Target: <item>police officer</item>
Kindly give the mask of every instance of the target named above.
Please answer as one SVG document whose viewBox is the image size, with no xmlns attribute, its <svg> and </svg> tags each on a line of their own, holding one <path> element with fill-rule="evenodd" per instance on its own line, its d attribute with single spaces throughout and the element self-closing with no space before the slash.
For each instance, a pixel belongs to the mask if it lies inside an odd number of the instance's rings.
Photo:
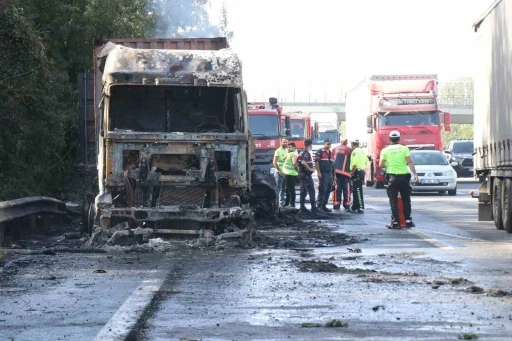
<svg viewBox="0 0 512 341">
<path fill-rule="evenodd" d="M 305 145 L 305 149 L 301 151 L 297 158 L 297 161 L 299 169 L 300 197 L 300 211 L 304 213 L 308 213 L 309 212 L 305 206 L 306 195 L 309 195 L 309 199 L 311 204 L 311 208 L 314 214 L 319 211 L 315 203 L 315 190 L 312 175 L 315 170 L 314 165 L 313 158 L 311 154 L 312 146 L 312 139 L 306 139 L 304 143 Z"/>
<path fill-rule="evenodd" d="M 285 201 L 285 175 L 283 171 L 284 161 L 288 153 L 287 147 L 288 145 L 288 140 L 285 138 L 281 139 L 281 143 L 280 147 L 275 150 L 273 160 L 273 165 L 275 169 L 275 178 L 278 190 L 278 195 L 280 199 L 280 205 L 283 206 Z"/>
<path fill-rule="evenodd" d="M 295 187 L 297 180 L 298 175 L 298 171 L 297 158 L 298 154 L 296 150 L 296 146 L 294 142 L 288 142 L 288 154 L 285 159 L 283 167 L 283 171 L 285 175 L 286 201 L 285 202 L 284 207 L 289 207 L 295 208 L 295 202 L 296 196 Z"/>
<path fill-rule="evenodd" d="M 350 164 L 351 174 L 354 188 L 353 193 L 353 201 L 351 209 L 351 212 L 358 213 L 364 213 L 363 184 L 365 180 L 365 168 L 369 161 L 367 156 L 365 152 L 359 146 L 359 140 L 355 139 L 351 144 L 352 150 Z"/>
<path fill-rule="evenodd" d="M 332 154 L 330 150 L 332 140 L 328 138 L 324 140 L 324 148 L 319 150 L 316 154 L 315 159 L 315 166 L 317 173 L 319 181 L 319 192 L 317 201 L 318 203 L 318 208 L 322 209 L 325 212 L 333 212 L 325 206 L 328 202 L 331 191 L 332 192 L 334 165 Z"/>
<path fill-rule="evenodd" d="M 391 131 L 389 135 L 391 144 L 382 150 L 379 168 L 386 168 L 386 179 L 388 184 L 387 191 L 391 208 L 391 222 L 387 227 L 391 229 L 400 229 L 399 220 L 398 197 L 399 192 L 402 198 L 404 214 L 406 221 L 406 227 L 410 228 L 415 226 L 411 216 L 410 183 L 411 175 L 408 170 L 407 164 L 414 175 L 414 181 L 419 182 L 413 161 L 410 156 L 409 148 L 400 144 L 399 145 L 400 135 L 399 131 Z"/>
<path fill-rule="evenodd" d="M 343 195 L 343 206 L 346 210 L 350 210 L 351 200 L 351 173 L 350 162 L 352 150 L 348 145 L 348 140 L 344 137 L 341 141 L 341 145 L 333 149 L 333 154 L 335 170 L 335 178 L 336 182 L 335 199 L 333 209 L 338 210 L 340 209 L 341 201 Z"/>
</svg>

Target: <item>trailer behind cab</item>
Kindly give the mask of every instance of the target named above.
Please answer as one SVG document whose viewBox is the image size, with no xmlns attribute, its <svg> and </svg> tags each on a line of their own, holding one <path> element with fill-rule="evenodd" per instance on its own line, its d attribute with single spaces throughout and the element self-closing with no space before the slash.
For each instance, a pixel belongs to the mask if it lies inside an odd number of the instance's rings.
<svg viewBox="0 0 512 341">
<path fill-rule="evenodd" d="M 512 0 L 500 0 L 493 3 L 491 7 L 477 20 L 473 26 L 475 33 L 477 58 L 475 68 L 474 99 L 474 149 L 475 175 L 483 180 L 478 192 L 478 221 L 493 221 L 496 227 L 512 234 L 512 152 L 511 148 L 512 132 L 512 102 L 511 98 L 512 88 L 512 56 L 509 48 L 512 44 Z"/>
</svg>

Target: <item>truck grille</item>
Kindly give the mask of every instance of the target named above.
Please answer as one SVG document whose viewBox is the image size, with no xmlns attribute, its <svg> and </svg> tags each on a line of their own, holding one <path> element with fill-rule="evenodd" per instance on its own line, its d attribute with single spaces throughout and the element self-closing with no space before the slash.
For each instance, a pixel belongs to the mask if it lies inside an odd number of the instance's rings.
<svg viewBox="0 0 512 341">
<path fill-rule="evenodd" d="M 163 187 L 160 194 L 159 203 L 161 205 L 196 205 L 202 208 L 203 201 L 205 194 L 205 189 L 201 188 L 188 187 L 182 188 Z"/>
</svg>

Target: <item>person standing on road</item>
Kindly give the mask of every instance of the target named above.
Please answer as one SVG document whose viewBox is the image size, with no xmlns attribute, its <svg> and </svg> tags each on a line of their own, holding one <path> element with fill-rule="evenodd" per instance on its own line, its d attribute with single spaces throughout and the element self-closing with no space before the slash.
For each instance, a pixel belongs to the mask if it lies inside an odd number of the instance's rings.
<svg viewBox="0 0 512 341">
<path fill-rule="evenodd" d="M 285 199 L 285 175 L 282 170 L 284 165 L 284 161 L 288 153 L 287 147 L 288 145 L 288 140 L 285 138 L 281 139 L 281 144 L 279 148 L 275 150 L 273 160 L 273 165 L 275 169 L 275 178 L 278 190 L 278 196 L 280 199 L 280 206 L 284 205 Z"/>
<path fill-rule="evenodd" d="M 351 200 L 351 167 L 350 169 L 351 161 L 351 155 L 352 149 L 348 145 L 348 139 L 344 138 L 341 141 L 341 145 L 333 149 L 333 159 L 334 159 L 336 183 L 335 198 L 333 209 L 339 210 L 342 202 L 342 195 L 343 197 L 343 206 L 345 210 L 350 210 Z"/>
<path fill-rule="evenodd" d="M 332 157 L 332 153 L 330 150 L 332 140 L 328 138 L 324 140 L 324 148 L 319 150 L 316 154 L 315 159 L 315 166 L 317 173 L 319 181 L 318 208 L 322 209 L 325 212 L 333 212 L 329 209 L 326 206 L 328 202 L 330 194 L 332 190 L 334 167 L 334 161 Z"/>
<path fill-rule="evenodd" d="M 295 203 L 296 195 L 295 186 L 297 181 L 298 173 L 299 168 L 298 167 L 297 160 L 298 154 L 296 150 L 296 146 L 294 142 L 290 142 L 288 145 L 288 153 L 285 159 L 283 169 L 285 176 L 286 198 L 285 202 L 284 207 L 291 206 L 289 207 L 295 208 Z"/>
<path fill-rule="evenodd" d="M 407 167 L 408 166 L 414 176 L 414 182 L 419 182 L 416 170 L 413 162 L 411 158 L 409 148 L 400 144 L 399 145 L 400 135 L 399 131 L 391 131 L 389 135 L 391 144 L 382 150 L 379 168 L 386 168 L 387 192 L 391 208 L 391 222 L 387 227 L 391 229 L 400 229 L 399 219 L 398 198 L 398 193 L 400 193 L 402 199 L 404 214 L 406 222 L 406 227 L 410 228 L 415 226 L 412 221 L 411 210 L 411 201 L 410 196 L 411 192 L 410 185 L 411 175 Z"/>
<path fill-rule="evenodd" d="M 309 198 L 311 205 L 312 212 L 317 213 L 318 209 L 315 203 L 315 190 L 312 175 L 315 172 L 313 158 L 311 154 L 312 148 L 312 139 L 306 139 L 304 143 L 305 147 L 297 157 L 297 161 L 299 169 L 300 197 L 300 211 L 304 213 L 308 213 L 309 212 L 305 206 L 306 195 L 309 194 Z"/>
<path fill-rule="evenodd" d="M 364 205 L 363 188 L 363 184 L 365 180 L 365 167 L 369 162 L 368 158 L 363 150 L 359 146 L 359 140 L 355 139 L 351 144 L 352 150 L 350 163 L 351 175 L 354 189 L 353 194 L 353 201 L 352 205 L 351 212 L 358 213 L 364 213 Z"/>
</svg>

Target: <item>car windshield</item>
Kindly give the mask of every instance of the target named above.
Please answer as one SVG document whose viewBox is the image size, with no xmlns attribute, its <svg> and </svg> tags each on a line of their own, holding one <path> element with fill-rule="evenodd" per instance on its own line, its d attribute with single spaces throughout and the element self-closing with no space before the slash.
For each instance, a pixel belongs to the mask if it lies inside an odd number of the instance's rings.
<svg viewBox="0 0 512 341">
<path fill-rule="evenodd" d="M 313 144 L 323 144 L 325 139 L 330 138 L 333 144 L 338 142 L 338 135 L 337 131 L 325 131 L 323 132 L 319 132 L 319 136 L 318 139 L 314 139 L 313 142 Z"/>
<path fill-rule="evenodd" d="M 447 159 L 446 158 L 442 153 L 438 152 L 417 152 L 411 151 L 411 158 L 413 161 L 415 165 L 448 165 Z"/>
<path fill-rule="evenodd" d="M 463 142 L 454 142 L 453 145 L 453 151 L 451 152 L 458 154 L 469 154 L 473 153 L 473 142 L 471 141 Z"/>
<path fill-rule="evenodd" d="M 379 127 L 390 126 L 439 126 L 439 114 L 435 111 L 427 111 L 425 112 L 397 112 L 379 113 Z"/>
<path fill-rule="evenodd" d="M 260 136 L 275 137 L 279 136 L 278 124 L 278 120 L 277 116 L 271 115 L 249 115 L 248 120 L 249 118 L 249 127 L 254 137 Z"/>
</svg>

